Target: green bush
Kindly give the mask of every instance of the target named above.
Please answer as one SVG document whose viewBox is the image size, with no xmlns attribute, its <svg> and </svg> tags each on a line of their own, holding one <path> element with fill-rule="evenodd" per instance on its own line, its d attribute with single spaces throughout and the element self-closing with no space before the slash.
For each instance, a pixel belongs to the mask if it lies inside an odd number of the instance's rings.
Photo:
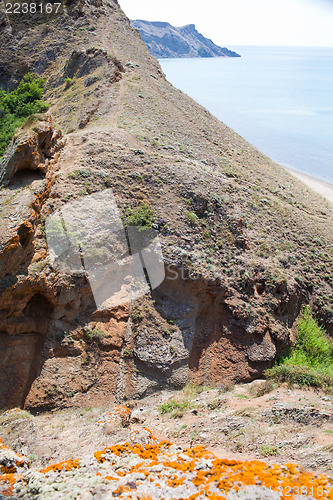
<svg viewBox="0 0 333 500">
<path fill-rule="evenodd" d="M 178 411 L 183 412 L 193 407 L 192 403 L 188 400 L 178 401 L 174 399 L 173 399 L 161 404 L 159 407 L 160 413 L 162 414 L 178 412 Z"/>
<path fill-rule="evenodd" d="M 285 357 L 280 360 L 276 366 L 266 372 L 267 378 L 275 379 L 281 382 L 295 383 L 301 386 L 324 387 L 333 387 L 333 342 L 312 316 L 309 308 L 305 307 L 298 325 L 297 339 L 295 345 Z"/>
<path fill-rule="evenodd" d="M 303 387 L 328 388 L 333 387 L 333 377 L 328 374 L 320 373 L 320 369 L 314 369 L 307 366 L 296 366 L 289 364 L 280 364 L 266 371 L 267 378 L 282 382 L 287 382 L 289 386 L 296 384 Z"/>
<path fill-rule="evenodd" d="M 278 447 L 274 446 L 270 446 L 264 445 L 261 448 L 261 453 L 263 457 L 267 457 L 277 455 L 279 454 L 279 450 Z"/>
<path fill-rule="evenodd" d="M 65 80 L 65 89 L 67 89 L 73 85 L 74 85 L 74 80 L 72 78 L 68 77 L 66 77 Z"/>
<path fill-rule="evenodd" d="M 144 229 L 152 227 L 152 225 L 155 221 L 154 213 L 152 209 L 147 202 L 134 209 L 127 209 L 124 220 L 126 226 L 135 226 L 140 229 Z"/>
<path fill-rule="evenodd" d="M 26 118 L 32 114 L 42 112 L 47 110 L 48 106 L 45 102 L 41 100 L 44 83 L 43 79 L 35 77 L 31 74 L 26 74 L 16 89 L 12 91 L 6 91 L 0 90 L 0 157 L 3 155 L 15 132 L 24 122 Z"/>
<path fill-rule="evenodd" d="M 185 218 L 191 223 L 197 223 L 198 219 L 197 215 L 193 212 L 186 212 L 185 214 Z"/>
<path fill-rule="evenodd" d="M 101 340 L 105 337 L 105 332 L 102 331 L 96 328 L 93 329 L 89 327 L 88 326 L 85 330 L 85 332 L 86 338 L 88 343 L 97 342 L 98 342 Z"/>
<path fill-rule="evenodd" d="M 301 355 L 300 362 L 295 364 L 303 364 L 303 360 L 310 364 L 310 366 L 315 366 L 323 364 L 330 366 L 333 371 L 333 343 L 331 339 L 329 339 L 324 330 L 318 325 L 316 321 L 311 315 L 310 309 L 308 307 L 304 309 L 302 318 L 298 326 L 298 334 L 296 346 L 293 354 Z"/>
<path fill-rule="evenodd" d="M 86 178 L 90 177 L 91 173 L 92 172 L 88 169 L 82 168 L 74 170 L 70 172 L 69 171 L 68 177 L 72 179 L 82 178 Z"/>
</svg>

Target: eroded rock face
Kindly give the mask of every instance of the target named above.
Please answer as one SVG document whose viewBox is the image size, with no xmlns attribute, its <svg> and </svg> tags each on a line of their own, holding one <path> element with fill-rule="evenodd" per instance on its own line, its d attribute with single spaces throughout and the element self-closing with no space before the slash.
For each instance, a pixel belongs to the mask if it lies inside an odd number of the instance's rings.
<svg viewBox="0 0 333 500">
<path fill-rule="evenodd" d="M 46 121 L 40 121 L 34 124 L 34 130 L 23 130 L 8 148 L 0 163 L 1 187 L 8 187 L 1 192 L 1 205 L 5 207 L 2 211 L 1 216 L 0 243 L 0 279 L 10 275 L 22 263 L 31 257 L 34 233 L 42 207 L 50 192 L 51 187 L 54 181 L 54 168 L 59 156 L 58 152 L 64 145 L 59 131 L 54 131 L 50 118 Z"/>
<path fill-rule="evenodd" d="M 30 279 L 23 280 L 2 294 L 0 310 L 0 375 L 1 379 L 0 388 L 0 408 L 9 408 L 22 405 L 39 368 L 40 358 L 42 350 L 48 330 L 51 316 L 54 306 L 54 296 L 43 279 L 36 282 Z"/>
<path fill-rule="evenodd" d="M 52 129 L 49 122 L 47 140 L 42 141 L 36 136 L 27 154 L 34 172 L 42 167 L 45 178 L 19 178 L 23 170 L 12 160 L 17 169 L 8 180 L 4 193 L 11 201 L 2 226 L 2 252 L 0 260 L 2 294 L 0 304 L 0 323 L 2 362 L 0 369 L 3 376 L 0 403 L 1 407 L 24 406 L 33 412 L 71 405 L 100 404 L 125 397 L 139 397 L 164 387 L 183 387 L 188 381 L 218 385 L 253 380 L 272 364 L 277 354 L 289 341 L 289 328 L 299 313 L 303 298 L 285 287 L 278 296 L 277 321 L 262 308 L 266 285 L 263 279 L 247 285 L 256 298 L 258 309 L 245 303 L 240 293 L 220 278 L 191 278 L 184 268 L 166 264 L 166 280 L 149 296 L 136 302 L 131 315 L 128 306 L 97 312 L 90 287 L 82 271 L 64 275 L 50 265 L 45 238 L 40 221 L 65 204 L 65 196 L 79 197 L 86 189 L 87 178 L 77 174 L 76 165 L 89 165 L 92 152 L 97 152 L 103 162 L 108 136 L 95 143 L 99 136 L 86 134 L 75 136 L 65 144 Z M 205 195 L 186 191 L 198 219 L 221 216 Z M 244 224 L 238 217 L 229 220 L 231 245 L 235 236 L 244 234 Z M 180 259 L 188 259 L 188 250 L 175 246 L 172 251 Z M 72 172 L 79 177 L 74 182 L 67 179 Z M 92 169 L 82 172 L 92 178 Z M 96 179 L 104 179 L 96 169 Z M 160 220 L 161 231 L 166 223 Z M 91 136 L 92 146 L 86 138 Z M 134 151 L 135 162 L 139 155 Z"/>
<path fill-rule="evenodd" d="M 78 78 L 85 77 L 94 72 L 103 65 L 110 66 L 110 69 L 116 66 L 119 71 L 114 71 L 114 81 L 118 81 L 121 77 L 120 72 L 125 72 L 125 70 L 121 63 L 115 59 L 112 61 L 105 50 L 95 48 L 91 48 L 87 50 L 73 51 L 64 69 L 63 78 Z"/>
<path fill-rule="evenodd" d="M 261 315 L 244 311 L 244 303 L 232 290 L 217 281 L 194 280 L 182 275 L 182 269 L 172 266 L 166 266 L 166 280 L 152 293 L 153 303 L 145 299 L 132 313 L 132 324 L 133 344 L 127 346 L 132 355 L 132 373 L 132 388 L 128 387 L 132 397 L 136 395 L 145 395 L 163 386 L 180 387 L 190 381 L 196 384 L 228 385 L 237 382 L 250 381 L 261 375 L 264 370 L 271 366 L 281 345 L 288 345 L 289 332 L 280 322 L 276 322 L 263 311 Z"/>
<path fill-rule="evenodd" d="M 1 252 L 0 257 L 0 376 L 0 408 L 7 408 L 22 405 L 38 370 L 40 357 L 54 306 L 54 294 L 45 282 L 45 276 L 35 280 L 28 276 L 27 269 L 36 254 L 36 242 L 35 235 L 41 210 L 53 183 L 58 151 L 64 145 L 61 141 L 61 133 L 54 131 L 50 118 L 49 120 L 35 123 L 34 130 L 22 131 L 8 149 L 1 162 L 2 185 L 7 186 L 2 195 L 5 207 L 7 202 L 8 210 L 2 210 L 0 241 Z M 31 193 L 30 184 L 35 184 L 36 192 Z M 37 252 L 37 257 L 41 256 L 44 252 Z M 39 172 L 37 178 L 34 172 Z"/>
<path fill-rule="evenodd" d="M 18 138 L 11 143 L 0 162 L 0 183 L 5 184 L 9 183 L 11 179 L 21 171 L 25 171 L 26 174 L 33 171 L 37 171 L 41 174 L 45 174 L 47 170 L 49 160 L 54 156 L 55 150 L 55 146 L 61 138 L 61 131 L 54 131 L 50 117 L 44 121 L 38 121 L 35 127 L 35 131 L 29 130 L 25 133 L 23 129 Z"/>
<path fill-rule="evenodd" d="M 0 349 L 1 355 L 0 367 L 1 379 L 0 408 L 11 408 L 17 406 L 23 406 L 25 398 L 36 375 L 39 360 L 44 338 L 37 334 L 26 334 L 11 336 L 0 334 L 0 341 L 1 345 Z"/>
<path fill-rule="evenodd" d="M 35 18 L 31 25 L 13 15 L 0 20 L 0 86 L 10 89 L 28 69 L 46 76 L 45 99 L 51 104 L 50 113 L 66 134 L 66 142 L 54 131 L 50 119 L 18 135 L 2 164 L 3 188 L 0 192 L 0 315 L 1 364 L 0 407 L 21 405 L 35 411 L 67 406 L 102 405 L 124 397 L 138 397 L 163 387 L 181 387 L 187 382 L 220 384 L 251 380 L 258 377 L 288 345 L 294 323 L 304 303 L 329 303 L 331 275 L 324 279 L 317 269 L 329 262 L 332 234 L 329 228 L 331 212 L 299 186 L 282 170 L 167 82 L 157 61 L 152 58 L 116 2 L 109 0 L 67 0 L 57 18 Z M 125 217 L 138 208 L 151 208 L 155 215 L 154 229 L 158 231 L 167 268 L 167 279 L 152 293 L 128 306 L 98 311 L 84 269 L 61 271 L 50 262 L 45 234 L 45 219 L 73 201 L 107 189 L 113 190 L 118 207 Z M 16 60 L 11 63 L 13 52 L 4 49 L 12 45 L 18 48 Z M 327 324 L 332 324 L 332 314 L 327 308 Z M 270 204 L 259 202 L 263 193 Z M 103 49 L 95 43 L 103 39 Z M 124 65 L 127 73 L 120 79 Z"/>
<path fill-rule="evenodd" d="M 86 305 L 86 326 L 75 328 L 68 315 L 69 304 L 56 306 L 49 328 L 49 335 L 45 343 L 40 361 L 40 369 L 25 400 L 25 407 L 32 411 L 41 410 L 70 405 L 85 405 L 88 399 L 90 404 L 101 405 L 109 401 L 114 401 L 119 381 L 119 368 L 121 360 L 121 353 L 129 311 L 125 308 L 102 315 L 97 313 L 93 314 L 95 321 L 87 322 L 92 310 L 88 305 L 93 303 L 93 298 L 87 289 L 85 298 L 82 293 L 76 291 L 76 298 L 81 297 L 81 304 L 79 309 L 73 306 L 74 313 L 82 315 Z M 61 320 L 53 319 L 60 314 Z"/>
</svg>

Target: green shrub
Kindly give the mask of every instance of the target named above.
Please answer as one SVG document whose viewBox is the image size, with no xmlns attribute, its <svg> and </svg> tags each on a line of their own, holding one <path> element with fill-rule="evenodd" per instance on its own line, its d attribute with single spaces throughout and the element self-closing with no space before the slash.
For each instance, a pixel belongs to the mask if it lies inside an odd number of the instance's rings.
<svg viewBox="0 0 333 500">
<path fill-rule="evenodd" d="M 66 77 L 65 80 L 65 89 L 67 89 L 73 85 L 74 84 L 74 80 L 72 78 L 68 77 Z"/>
<path fill-rule="evenodd" d="M 154 213 L 152 209 L 147 202 L 134 209 L 131 208 L 127 210 L 124 218 L 124 222 L 126 226 L 135 226 L 139 228 L 139 229 L 143 229 L 150 228 L 155 221 Z"/>
<path fill-rule="evenodd" d="M 213 387 L 212 386 L 202 385 L 196 384 L 192 382 L 186 384 L 183 389 L 182 392 L 187 396 L 191 398 L 195 398 L 200 394 L 203 392 L 213 389 Z"/>
<path fill-rule="evenodd" d="M 85 333 L 87 340 L 88 343 L 91 343 L 95 341 L 98 342 L 104 338 L 106 333 L 96 328 L 93 329 L 89 327 L 87 329 L 86 327 Z"/>
<path fill-rule="evenodd" d="M 274 446 L 270 446 L 264 445 L 261 448 L 261 453 L 263 457 L 267 457 L 277 455 L 279 454 L 279 450 L 278 447 Z"/>
<path fill-rule="evenodd" d="M 6 91 L 0 90 L 0 157 L 3 155 L 15 132 L 24 122 L 26 118 L 32 114 L 42 112 L 48 110 L 48 105 L 41 100 L 44 83 L 43 79 L 35 77 L 31 74 L 26 74 L 16 89 L 12 91 Z"/>
<path fill-rule="evenodd" d="M 186 212 L 185 215 L 185 217 L 189 222 L 194 224 L 197 223 L 198 219 L 197 215 L 193 212 Z"/>
<path fill-rule="evenodd" d="M 303 387 L 328 388 L 333 386 L 333 377 L 329 375 L 321 373 L 318 368 L 314 369 L 307 366 L 296 366 L 289 364 L 279 364 L 281 365 L 276 365 L 272 368 L 266 371 L 266 377 L 269 379 L 273 379 L 280 382 L 286 382 L 290 385 L 296 384 Z"/>
<path fill-rule="evenodd" d="M 331 339 L 329 339 L 324 330 L 318 325 L 316 321 L 311 315 L 310 309 L 308 307 L 304 309 L 303 316 L 298 326 L 298 333 L 297 342 L 295 347 L 294 354 L 301 355 L 303 359 L 307 361 L 311 366 L 315 366 L 319 364 L 325 364 L 330 365 L 333 371 L 333 343 Z"/>
<path fill-rule="evenodd" d="M 91 173 L 89 169 L 81 168 L 69 172 L 68 177 L 72 179 L 82 178 L 86 178 L 90 177 Z"/>
<path fill-rule="evenodd" d="M 169 413 L 173 413 L 173 415 L 178 415 L 179 412 L 184 412 L 184 411 L 193 407 L 192 403 L 188 400 L 187 399 L 180 401 L 179 401 L 175 399 L 173 399 L 161 404 L 159 407 L 160 413 L 163 414 Z"/>
<path fill-rule="evenodd" d="M 273 379 L 291 384 L 296 384 L 303 386 L 322 388 L 326 388 L 333 387 L 333 342 L 312 316 L 309 308 L 305 307 L 298 325 L 297 339 L 295 345 L 285 357 L 279 360 L 278 364 L 271 369 L 266 371 L 267 378 Z"/>
</svg>

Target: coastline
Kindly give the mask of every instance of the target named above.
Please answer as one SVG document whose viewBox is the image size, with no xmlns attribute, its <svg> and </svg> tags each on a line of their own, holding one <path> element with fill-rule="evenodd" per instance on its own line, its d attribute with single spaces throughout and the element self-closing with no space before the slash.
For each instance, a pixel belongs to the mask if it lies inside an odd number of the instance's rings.
<svg viewBox="0 0 333 500">
<path fill-rule="evenodd" d="M 293 169 L 284 166 L 283 168 L 287 171 L 292 175 L 300 180 L 311 189 L 322 196 L 326 199 L 333 204 L 333 184 L 328 183 L 324 181 L 317 179 L 307 174 L 302 173 Z"/>
<path fill-rule="evenodd" d="M 333 114 L 328 112 L 325 120 L 332 120 L 324 123 L 313 111 L 313 101 L 321 109 L 327 109 L 327 95 L 332 95 L 329 86 L 319 93 L 314 83 L 318 78 L 317 62 L 319 55 L 328 67 L 322 66 L 323 71 L 331 67 L 332 50 L 325 51 L 317 47 L 260 47 L 232 45 L 231 49 L 241 54 L 242 58 L 228 61 L 218 62 L 211 59 L 198 62 L 184 61 L 182 63 L 160 60 L 161 66 L 169 81 L 202 105 L 223 123 L 229 127 L 260 151 L 301 181 L 308 187 L 325 198 L 328 202 L 333 203 L 333 181 L 325 182 L 312 177 L 311 173 L 322 172 L 324 177 L 330 170 L 329 156 L 331 152 L 329 146 L 331 137 L 329 133 L 333 126 Z M 272 88 L 277 89 L 288 83 L 291 74 L 303 81 L 297 101 L 285 99 L 281 102 L 273 98 Z M 251 71 L 251 81 L 255 76 L 257 83 L 252 93 L 250 84 L 244 84 L 244 77 Z M 308 125 L 299 134 L 301 117 L 306 117 Z M 202 76 L 198 82 L 196 76 L 201 68 Z M 312 171 L 314 157 L 318 168 Z M 303 168 L 310 173 L 303 176 L 301 172 Z M 266 120 L 273 125 L 266 129 Z M 263 78 L 268 72 L 270 76 L 267 80 Z M 296 63 L 290 66 L 291 60 Z"/>
</svg>

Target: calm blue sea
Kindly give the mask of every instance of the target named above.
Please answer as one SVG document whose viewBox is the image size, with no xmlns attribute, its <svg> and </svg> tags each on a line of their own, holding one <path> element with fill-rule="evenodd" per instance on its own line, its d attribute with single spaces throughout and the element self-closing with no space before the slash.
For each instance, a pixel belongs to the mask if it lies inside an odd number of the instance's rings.
<svg viewBox="0 0 333 500">
<path fill-rule="evenodd" d="M 229 47 L 240 54 L 242 58 L 176 59 L 161 59 L 160 63 L 169 81 L 204 106 L 218 118 L 263 152 L 279 163 L 333 184 L 333 48 L 319 48 L 251 47 Z"/>
</svg>

